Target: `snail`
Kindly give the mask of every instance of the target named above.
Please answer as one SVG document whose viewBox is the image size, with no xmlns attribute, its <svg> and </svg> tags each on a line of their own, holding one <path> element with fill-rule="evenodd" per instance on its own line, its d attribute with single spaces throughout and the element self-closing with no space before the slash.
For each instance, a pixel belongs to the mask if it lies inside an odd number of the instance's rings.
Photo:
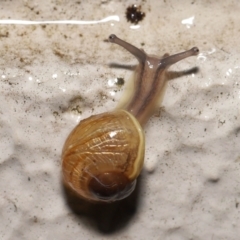
<svg viewBox="0 0 240 240">
<path fill-rule="evenodd" d="M 199 50 L 195 47 L 187 51 L 170 56 L 166 54 L 161 57 L 147 55 L 144 51 L 118 38 L 115 34 L 109 35 L 109 42 L 117 44 L 124 48 L 137 58 L 139 64 L 136 68 L 134 82 L 134 91 L 122 108 L 92 116 L 81 121 L 73 130 L 68 137 L 64 145 L 62 153 L 62 169 L 64 182 L 82 198 L 89 201 L 98 202 L 113 202 L 127 197 L 132 193 L 136 185 L 137 178 L 142 170 L 145 151 L 145 143 L 143 127 L 153 112 L 157 105 L 161 93 L 165 84 L 165 73 L 168 67 L 181 60 L 198 54 Z"/>
</svg>

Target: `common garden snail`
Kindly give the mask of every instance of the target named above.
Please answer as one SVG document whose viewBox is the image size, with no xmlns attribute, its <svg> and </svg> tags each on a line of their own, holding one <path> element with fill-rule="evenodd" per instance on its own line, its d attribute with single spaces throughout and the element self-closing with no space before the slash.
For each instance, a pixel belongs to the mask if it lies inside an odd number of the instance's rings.
<svg viewBox="0 0 240 240">
<path fill-rule="evenodd" d="M 134 91 L 131 95 L 129 101 L 121 108 L 113 111 L 91 116 L 81 121 L 73 130 L 68 137 L 63 148 L 62 155 L 62 163 L 63 179 L 66 184 L 75 191 L 78 195 L 86 200 L 102 202 L 111 202 L 122 199 L 130 195 L 134 189 L 136 184 L 136 180 L 140 173 L 143 165 L 145 146 L 144 133 L 142 128 L 152 113 L 158 102 L 159 96 L 165 84 L 165 72 L 169 66 L 181 60 L 198 54 L 199 50 L 195 47 L 187 51 L 170 56 L 166 54 L 162 57 L 150 56 L 143 51 L 111 34 L 109 37 L 110 42 L 118 44 L 127 50 L 138 59 L 139 64 L 136 68 L 134 83 Z"/>
</svg>

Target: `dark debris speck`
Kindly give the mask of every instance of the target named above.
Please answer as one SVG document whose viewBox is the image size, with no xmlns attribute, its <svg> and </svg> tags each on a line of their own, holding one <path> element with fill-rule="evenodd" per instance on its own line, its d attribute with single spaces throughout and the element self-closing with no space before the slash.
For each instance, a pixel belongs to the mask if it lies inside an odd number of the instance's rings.
<svg viewBox="0 0 240 240">
<path fill-rule="evenodd" d="M 125 82 L 123 78 L 117 78 L 116 85 L 120 86 L 124 85 L 124 81 Z"/>
<path fill-rule="evenodd" d="M 138 24 L 139 21 L 142 21 L 145 16 L 145 13 L 141 11 L 141 6 L 138 6 L 136 4 L 129 6 L 126 10 L 126 15 L 127 21 L 132 22 L 130 23 Z"/>
</svg>

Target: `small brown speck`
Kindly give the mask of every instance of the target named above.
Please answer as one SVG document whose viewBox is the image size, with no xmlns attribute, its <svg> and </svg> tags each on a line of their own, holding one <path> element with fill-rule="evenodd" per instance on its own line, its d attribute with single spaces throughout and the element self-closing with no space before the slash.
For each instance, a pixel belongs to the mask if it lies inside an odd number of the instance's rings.
<svg viewBox="0 0 240 240">
<path fill-rule="evenodd" d="M 130 6 L 126 9 L 126 15 L 127 21 L 130 21 L 131 23 L 138 24 L 139 21 L 142 21 L 145 16 L 145 13 L 143 12 L 141 12 L 141 6 L 138 6 L 135 4 Z"/>
<path fill-rule="evenodd" d="M 35 215 L 33 218 L 33 222 L 36 223 L 38 222 L 38 219 Z"/>
<path fill-rule="evenodd" d="M 116 85 L 120 86 L 124 85 L 125 82 L 123 78 L 117 78 Z"/>
</svg>

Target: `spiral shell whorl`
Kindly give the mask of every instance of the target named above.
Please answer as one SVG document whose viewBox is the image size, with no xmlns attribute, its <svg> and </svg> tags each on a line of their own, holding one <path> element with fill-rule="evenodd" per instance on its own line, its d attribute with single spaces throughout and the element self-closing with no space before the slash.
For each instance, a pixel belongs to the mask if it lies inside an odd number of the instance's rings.
<svg viewBox="0 0 240 240">
<path fill-rule="evenodd" d="M 135 184 L 135 180 L 138 176 L 142 168 L 144 155 L 144 135 L 141 126 L 131 114 L 123 110 L 119 110 L 111 112 L 95 115 L 81 121 L 70 134 L 64 146 L 62 154 L 63 176 L 65 182 L 81 196 L 89 200 L 105 201 L 110 201 L 118 200 L 125 197 L 131 193 Z M 101 193 L 101 188 L 106 186 L 109 190 L 103 190 L 103 195 L 98 200 L 99 191 L 99 183 Z"/>
</svg>

